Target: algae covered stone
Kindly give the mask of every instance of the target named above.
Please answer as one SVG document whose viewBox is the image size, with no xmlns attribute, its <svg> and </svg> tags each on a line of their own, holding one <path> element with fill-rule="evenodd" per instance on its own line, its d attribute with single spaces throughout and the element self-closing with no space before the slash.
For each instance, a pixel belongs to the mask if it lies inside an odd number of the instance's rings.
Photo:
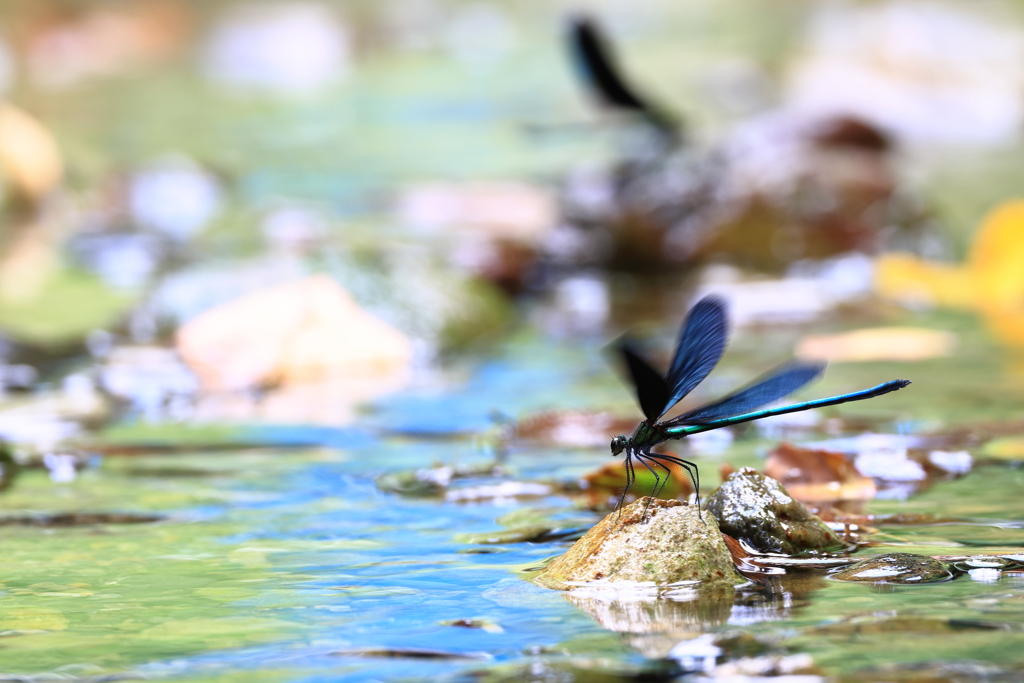
<svg viewBox="0 0 1024 683">
<path fill-rule="evenodd" d="M 929 556 L 907 553 L 889 553 L 864 560 L 832 574 L 830 578 L 841 581 L 895 584 L 918 584 L 948 581 L 954 578 L 954 573 L 946 563 Z"/>
<path fill-rule="evenodd" d="M 718 519 L 722 532 L 747 543 L 761 552 L 773 552 L 793 555 L 809 551 L 840 551 L 846 547 L 843 541 L 816 516 L 788 493 L 781 483 L 750 468 L 743 468 L 730 475 L 708 500 L 707 509 Z"/>
<path fill-rule="evenodd" d="M 609 581 L 653 582 L 660 585 L 686 581 L 700 581 L 702 585 L 738 585 L 746 580 L 737 573 L 714 517 L 706 512 L 701 516 L 697 508 L 680 501 L 642 498 L 619 511 L 611 513 L 595 526 L 563 555 L 556 559 L 533 579 L 539 585 L 560 590 L 569 589 L 574 582 Z M 644 509 L 650 502 L 645 522 Z"/>
</svg>

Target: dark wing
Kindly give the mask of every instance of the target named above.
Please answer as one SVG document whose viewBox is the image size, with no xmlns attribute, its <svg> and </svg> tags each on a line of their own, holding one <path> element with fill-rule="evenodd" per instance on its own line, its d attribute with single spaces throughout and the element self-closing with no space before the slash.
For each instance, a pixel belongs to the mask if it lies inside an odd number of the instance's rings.
<svg viewBox="0 0 1024 683">
<path fill-rule="evenodd" d="M 629 110 L 641 114 L 656 127 L 670 133 L 675 132 L 679 125 L 639 96 L 633 88 L 622 78 L 621 73 L 614 60 L 607 42 L 595 22 L 585 17 L 577 17 L 572 22 L 570 33 L 572 47 L 584 77 L 603 102 L 611 106 Z"/>
<path fill-rule="evenodd" d="M 825 363 L 813 363 L 797 361 L 778 368 L 750 386 L 711 404 L 695 409 L 670 420 L 666 424 L 677 425 L 700 424 L 719 419 L 744 414 L 771 403 L 796 391 L 821 375 L 825 367 Z"/>
<path fill-rule="evenodd" d="M 622 339 L 617 346 L 619 351 L 625 360 L 643 413 L 648 420 L 656 420 L 663 413 L 662 408 L 667 400 L 669 394 L 669 390 L 664 378 L 636 353 L 628 341 Z"/>
<path fill-rule="evenodd" d="M 667 383 L 671 390 L 666 402 L 660 410 L 659 418 L 704 380 L 721 358 L 726 346 L 728 334 L 728 322 L 724 302 L 716 296 L 706 296 L 691 309 L 682 326 L 679 339 L 667 377 Z"/>
</svg>

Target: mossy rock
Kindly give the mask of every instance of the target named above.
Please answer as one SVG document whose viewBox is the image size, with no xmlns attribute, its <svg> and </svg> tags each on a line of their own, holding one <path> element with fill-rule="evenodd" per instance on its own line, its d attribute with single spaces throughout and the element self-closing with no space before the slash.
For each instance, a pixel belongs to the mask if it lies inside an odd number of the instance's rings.
<svg viewBox="0 0 1024 683">
<path fill-rule="evenodd" d="M 698 508 L 677 500 L 659 500 L 645 497 L 605 517 L 563 555 L 557 558 L 533 579 L 539 586 L 566 591 L 576 582 L 607 581 L 651 582 L 662 585 L 686 581 L 699 581 L 702 586 L 731 586 L 744 583 L 745 579 L 736 572 L 732 559 L 714 517 L 709 513 L 700 514 Z"/>
</svg>

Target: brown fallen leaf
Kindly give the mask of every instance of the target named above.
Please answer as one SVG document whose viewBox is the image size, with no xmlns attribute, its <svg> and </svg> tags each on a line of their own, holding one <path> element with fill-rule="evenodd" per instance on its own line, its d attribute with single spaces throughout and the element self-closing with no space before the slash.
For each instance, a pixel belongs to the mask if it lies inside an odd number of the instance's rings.
<svg viewBox="0 0 1024 683">
<path fill-rule="evenodd" d="M 728 534 L 722 533 L 722 537 L 732 557 L 736 569 L 747 578 L 759 583 L 767 582 L 769 576 L 782 574 L 784 570 L 780 570 L 755 564 L 752 560 L 754 556 L 743 543 Z"/>
<path fill-rule="evenodd" d="M 929 436 L 929 443 L 933 448 L 952 449 L 967 449 L 971 450 L 983 447 L 982 456 L 989 443 L 1004 437 L 1013 437 L 1024 438 L 1024 420 L 1019 419 L 990 422 L 981 421 L 951 426 L 932 432 Z"/>
<path fill-rule="evenodd" d="M 766 463 L 765 474 L 782 483 L 793 497 L 802 502 L 831 502 L 849 500 L 868 500 L 874 497 L 877 489 L 872 479 L 861 475 L 843 453 L 803 448 L 784 442 L 772 451 Z"/>
</svg>

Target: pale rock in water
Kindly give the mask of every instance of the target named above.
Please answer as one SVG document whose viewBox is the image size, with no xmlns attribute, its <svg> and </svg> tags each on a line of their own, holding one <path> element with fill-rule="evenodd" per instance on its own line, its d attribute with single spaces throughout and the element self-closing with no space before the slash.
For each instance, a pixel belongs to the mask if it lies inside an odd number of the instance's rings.
<svg viewBox="0 0 1024 683">
<path fill-rule="evenodd" d="M 55 136 L 45 125 L 26 112 L 7 103 L 0 103 L 0 172 L 7 187 L 6 192 L 36 205 L 58 186 L 64 174 L 64 163 Z"/>
<path fill-rule="evenodd" d="M 177 333 L 177 349 L 185 361 L 196 373 L 207 391 L 233 391 L 331 381 L 346 382 L 373 382 L 407 373 L 412 359 L 412 344 L 403 333 L 359 307 L 345 290 L 328 276 L 318 275 L 264 289 L 206 311 L 182 326 Z"/>
<path fill-rule="evenodd" d="M 732 559 L 713 516 L 706 512 L 701 515 L 696 507 L 677 500 L 650 499 L 645 497 L 605 517 L 563 555 L 556 559 L 533 579 L 544 587 L 566 590 L 585 582 L 601 582 L 612 584 L 634 585 L 638 582 L 649 582 L 661 586 L 683 582 L 699 582 L 700 586 L 733 586 L 746 582 L 735 570 Z M 644 511 L 649 503 L 645 522 Z"/>
</svg>

